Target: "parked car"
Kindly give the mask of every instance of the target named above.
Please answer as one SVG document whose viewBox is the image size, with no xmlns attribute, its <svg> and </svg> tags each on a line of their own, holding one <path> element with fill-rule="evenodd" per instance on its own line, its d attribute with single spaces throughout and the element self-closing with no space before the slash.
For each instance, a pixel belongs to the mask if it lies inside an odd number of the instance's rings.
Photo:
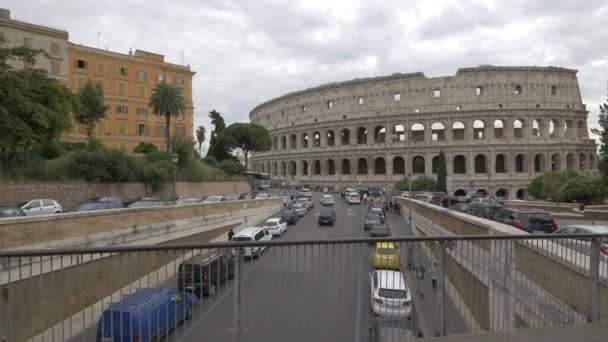
<svg viewBox="0 0 608 342">
<path fill-rule="evenodd" d="M 271 198 L 271 195 L 267 193 L 260 193 L 255 196 L 255 199 L 267 199 Z"/>
<path fill-rule="evenodd" d="M 127 205 L 128 208 L 135 208 L 150 207 L 163 206 L 167 205 L 167 203 L 159 199 L 149 198 L 143 198 L 141 199 L 133 202 Z"/>
<path fill-rule="evenodd" d="M 375 206 L 377 207 L 371 207 L 373 208 L 369 209 L 368 214 L 378 215 L 382 220 L 381 224 L 382 223 L 383 223 L 385 219 L 385 212 L 383 208 L 381 207 Z"/>
<path fill-rule="evenodd" d="M 27 216 L 35 216 L 40 215 L 55 214 L 63 212 L 63 208 L 57 201 L 50 199 L 32 199 L 34 200 L 21 201 L 14 206 L 21 208 Z"/>
<path fill-rule="evenodd" d="M 467 208 L 466 213 L 478 217 L 492 220 L 497 211 L 503 208 L 503 206 L 499 204 L 491 204 L 483 202 L 472 202 Z"/>
<path fill-rule="evenodd" d="M 209 196 L 203 200 L 202 203 L 215 203 L 228 201 L 228 198 L 225 196 Z"/>
<path fill-rule="evenodd" d="M 553 233 L 562 235 L 567 234 L 608 234 L 608 226 L 576 224 L 577 225 L 569 225 L 561 228 Z M 567 239 L 568 241 L 562 244 L 569 248 L 574 249 L 589 256 L 590 248 L 590 240 L 582 238 L 583 239 Z M 608 257 L 608 239 L 602 239 L 600 242 L 600 253 Z M 561 240 L 555 240 L 559 242 Z"/>
<path fill-rule="evenodd" d="M 179 265 L 178 272 L 178 287 L 179 291 L 193 294 L 200 298 L 204 295 L 213 296 L 222 283 L 234 276 L 235 264 L 234 257 L 230 254 L 219 252 L 210 253 L 208 250 L 202 253 L 184 261 Z"/>
<path fill-rule="evenodd" d="M 351 192 L 347 194 L 346 199 L 347 203 L 350 204 L 360 204 L 361 202 L 361 197 L 359 193 L 357 192 Z"/>
<path fill-rule="evenodd" d="M 101 197 L 89 200 L 82 202 L 70 211 L 75 212 L 79 212 L 99 210 L 103 210 L 123 208 L 124 207 L 122 201 L 116 197 L 109 196 L 107 197 Z"/>
<path fill-rule="evenodd" d="M 375 269 L 389 269 L 398 270 L 400 266 L 400 261 L 399 256 L 396 245 L 392 242 L 377 242 L 374 249 L 373 256 L 373 265 Z"/>
<path fill-rule="evenodd" d="M 370 237 L 386 237 L 390 236 L 390 231 L 389 227 L 384 224 L 374 224 L 371 228 L 369 233 Z"/>
<path fill-rule="evenodd" d="M 412 300 L 410 291 L 401 272 L 389 270 L 377 270 L 370 273 L 372 310 L 375 315 L 387 317 L 398 317 L 407 318 L 411 317 L 412 307 Z"/>
<path fill-rule="evenodd" d="M 204 202 L 203 201 L 203 200 L 199 198 L 183 196 L 180 196 L 176 198 L 171 201 L 177 205 L 191 204 L 200 203 Z"/>
<path fill-rule="evenodd" d="M 383 218 L 380 216 L 376 214 L 368 214 L 365 216 L 364 223 L 364 227 L 363 225 L 364 230 L 369 230 L 375 225 L 383 224 L 384 222 Z"/>
<path fill-rule="evenodd" d="M 283 218 L 287 223 L 288 224 L 296 224 L 299 218 L 299 217 L 298 213 L 294 210 L 290 210 L 292 209 L 288 210 L 285 210 L 281 212 L 281 218 Z"/>
<path fill-rule="evenodd" d="M 309 210 L 313 208 L 314 208 L 314 202 L 312 198 L 312 196 L 307 196 L 305 197 L 301 196 L 297 198 L 297 202 L 299 202 L 303 201 L 307 203 L 307 208 L 308 206 Z"/>
<path fill-rule="evenodd" d="M 282 218 L 269 218 L 261 225 L 265 228 L 274 236 L 281 236 L 287 229 L 287 221 Z"/>
<path fill-rule="evenodd" d="M 534 210 L 523 210 L 507 208 L 502 208 L 495 213 L 494 218 L 495 221 L 510 225 L 530 233 L 552 233 L 559 228 L 553 219 L 552 215 L 546 211 L 533 209 Z"/>
<path fill-rule="evenodd" d="M 431 203 L 433 198 L 433 195 L 429 193 L 423 193 L 419 194 L 415 194 L 413 199 L 428 203 Z"/>
<path fill-rule="evenodd" d="M 327 195 L 323 195 L 320 200 L 321 205 L 325 206 L 328 205 L 332 206 L 335 204 L 334 197 L 331 195 L 325 194 Z"/>
<path fill-rule="evenodd" d="M 485 197 L 474 197 L 476 198 L 472 198 L 471 203 L 476 203 L 493 204 L 499 204 L 501 203 L 497 200 L 493 198 Z"/>
<path fill-rule="evenodd" d="M 336 220 L 336 213 L 334 210 L 328 209 L 323 209 L 319 214 L 318 220 L 318 224 L 321 225 L 328 224 L 333 226 L 335 224 Z"/>
<path fill-rule="evenodd" d="M 291 209 L 297 213 L 299 217 L 301 217 L 305 216 L 308 211 L 307 207 L 302 203 L 295 203 L 292 207 Z"/>
<path fill-rule="evenodd" d="M 468 208 L 471 204 L 469 203 L 457 203 L 451 208 L 454 210 L 460 212 L 466 213 L 466 212 Z"/>
<path fill-rule="evenodd" d="M 25 216 L 27 216 L 26 215 L 21 208 L 17 207 L 9 206 L 0 206 L 0 218 L 16 217 Z"/>
<path fill-rule="evenodd" d="M 243 229 L 233 236 L 232 241 L 251 242 L 271 241 L 273 235 L 269 233 L 268 230 L 262 227 L 249 227 Z M 255 246 L 253 247 L 244 247 L 244 257 L 257 257 L 267 248 L 264 246 Z"/>
<path fill-rule="evenodd" d="M 197 302 L 196 296 L 186 293 L 179 292 L 173 289 L 163 288 L 142 288 L 130 295 L 125 297 L 119 302 L 110 304 L 107 309 L 103 311 L 97 325 L 97 341 L 103 342 L 124 341 L 133 341 L 148 342 L 154 339 L 159 339 L 178 323 L 192 318 L 192 309 Z"/>
</svg>

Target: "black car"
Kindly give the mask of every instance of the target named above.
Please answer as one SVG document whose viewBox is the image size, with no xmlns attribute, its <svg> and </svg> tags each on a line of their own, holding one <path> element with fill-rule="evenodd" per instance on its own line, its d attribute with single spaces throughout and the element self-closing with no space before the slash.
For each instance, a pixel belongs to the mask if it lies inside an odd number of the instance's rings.
<svg viewBox="0 0 608 342">
<path fill-rule="evenodd" d="M 383 224 L 384 222 L 383 218 L 381 216 L 374 214 L 367 214 L 364 221 L 364 230 L 368 230 L 372 228 L 375 225 Z"/>
<path fill-rule="evenodd" d="M 460 212 L 466 213 L 468 208 L 471 204 L 469 203 L 457 203 L 451 208 L 454 210 Z"/>
<path fill-rule="evenodd" d="M 71 210 L 73 212 L 77 212 L 98 210 L 115 209 L 124 207 L 122 201 L 116 197 L 111 196 L 107 197 L 101 197 L 93 199 L 88 200 L 80 203 L 76 207 Z"/>
<path fill-rule="evenodd" d="M 281 213 L 281 218 L 285 220 L 288 224 L 296 224 L 299 218 L 298 214 L 293 210 L 286 210 L 282 212 Z"/>
<path fill-rule="evenodd" d="M 390 230 L 388 226 L 383 224 L 374 224 L 371 228 L 370 233 L 370 237 L 386 237 L 390 236 Z"/>
<path fill-rule="evenodd" d="M 510 225 L 530 233 L 552 233 L 556 231 L 558 227 L 550 213 L 542 210 L 522 210 L 507 208 L 503 208 L 494 213 L 494 219 L 495 221 Z"/>
<path fill-rule="evenodd" d="M 492 220 L 497 211 L 503 208 L 503 206 L 499 204 L 477 203 L 471 203 L 468 207 L 465 212 L 471 215 Z"/>
<path fill-rule="evenodd" d="M 336 212 L 333 210 L 322 210 L 319 214 L 318 223 L 319 225 L 328 224 L 333 226 L 335 224 L 336 220 Z"/>
<path fill-rule="evenodd" d="M 204 295 L 212 296 L 219 289 L 221 284 L 234 276 L 235 263 L 234 258 L 230 253 L 214 253 L 206 252 L 189 259 L 183 262 L 179 265 L 178 278 L 178 287 L 179 291 L 192 293 L 200 298 Z"/>
<path fill-rule="evenodd" d="M 25 212 L 20 208 L 11 206 L 0 206 L 0 218 L 15 217 L 26 216 Z"/>
</svg>

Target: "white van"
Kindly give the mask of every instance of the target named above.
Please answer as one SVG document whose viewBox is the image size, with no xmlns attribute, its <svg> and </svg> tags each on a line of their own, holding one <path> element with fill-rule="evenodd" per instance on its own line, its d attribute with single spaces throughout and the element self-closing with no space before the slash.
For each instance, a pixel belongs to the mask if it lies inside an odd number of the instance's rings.
<svg viewBox="0 0 608 342">
<path fill-rule="evenodd" d="M 360 194 L 356 192 L 350 192 L 346 197 L 347 203 L 352 204 L 359 204 L 361 203 Z"/>
<path fill-rule="evenodd" d="M 269 241 L 272 239 L 272 235 L 268 231 L 268 230 L 262 227 L 249 227 L 243 229 L 233 236 L 232 241 L 239 242 L 252 242 Z M 266 250 L 266 246 L 258 246 L 254 247 L 245 247 L 243 256 L 247 257 L 258 257 L 265 248 Z"/>
</svg>

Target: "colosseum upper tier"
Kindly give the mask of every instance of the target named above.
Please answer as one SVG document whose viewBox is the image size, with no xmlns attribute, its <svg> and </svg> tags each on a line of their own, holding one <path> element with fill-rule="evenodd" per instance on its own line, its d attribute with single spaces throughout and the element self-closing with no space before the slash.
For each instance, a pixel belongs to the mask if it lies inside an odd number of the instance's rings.
<svg viewBox="0 0 608 342">
<path fill-rule="evenodd" d="M 250 120 L 267 128 L 273 138 L 271 151 L 254 155 L 251 165 L 254 171 L 272 173 L 273 181 L 317 185 L 387 185 L 406 176 L 434 175 L 437 171 L 440 150 L 445 152 L 448 172 L 448 187 L 452 193 L 462 194 L 480 191 L 510 198 L 524 197 L 527 184 L 541 172 L 570 169 L 586 173 L 597 173 L 596 143 L 588 135 L 586 107 L 582 102 L 575 70 L 558 67 L 511 67 L 483 65 L 478 67 L 460 68 L 454 76 L 428 78 L 421 72 L 360 79 L 332 83 L 287 94 L 258 105 L 250 113 Z"/>
</svg>

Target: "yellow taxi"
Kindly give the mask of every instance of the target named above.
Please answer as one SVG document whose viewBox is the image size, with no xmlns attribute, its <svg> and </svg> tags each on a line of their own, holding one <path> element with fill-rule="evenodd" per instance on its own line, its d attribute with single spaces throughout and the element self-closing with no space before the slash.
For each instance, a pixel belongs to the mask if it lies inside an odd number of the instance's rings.
<svg viewBox="0 0 608 342">
<path fill-rule="evenodd" d="M 393 242 L 377 242 L 374 249 L 373 258 L 373 264 L 374 268 L 379 269 L 399 269 L 400 265 L 400 261 L 398 252 L 397 248 Z"/>
</svg>

